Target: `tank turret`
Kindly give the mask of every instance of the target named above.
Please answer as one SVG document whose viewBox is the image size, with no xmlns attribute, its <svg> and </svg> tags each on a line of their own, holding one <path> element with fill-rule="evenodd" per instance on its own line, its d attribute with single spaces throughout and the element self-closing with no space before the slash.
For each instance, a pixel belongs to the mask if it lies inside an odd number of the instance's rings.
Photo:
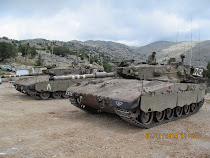
<svg viewBox="0 0 210 158">
<path fill-rule="evenodd" d="M 124 62 L 121 63 L 119 67 L 116 68 L 116 71 L 108 73 L 104 72 L 98 72 L 91 74 L 76 75 L 56 76 L 52 76 L 48 79 L 50 80 L 59 80 L 74 79 L 95 78 L 117 77 L 119 77 L 127 79 L 150 80 L 156 80 L 166 82 L 174 82 L 178 83 L 185 82 L 205 82 L 205 76 L 206 72 L 205 68 L 196 68 L 185 65 L 183 63 L 184 56 L 182 55 L 181 54 L 182 62 L 177 62 L 174 60 L 165 65 L 153 65 L 143 64 L 133 65 L 133 63 L 129 63 L 128 61 Z"/>
</svg>

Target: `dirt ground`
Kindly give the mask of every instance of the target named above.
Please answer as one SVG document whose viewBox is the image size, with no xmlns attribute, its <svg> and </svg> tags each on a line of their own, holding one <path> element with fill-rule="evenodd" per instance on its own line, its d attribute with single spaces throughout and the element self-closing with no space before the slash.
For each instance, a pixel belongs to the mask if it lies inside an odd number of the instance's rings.
<svg viewBox="0 0 210 158">
<path fill-rule="evenodd" d="M 36 100 L 17 91 L 13 88 L 9 88 L 9 83 L 3 83 L 0 87 L 0 157 L 25 157 L 29 158 L 46 157 L 111 157 L 147 157 L 151 158 L 168 157 L 210 157 L 210 96 L 209 94 L 202 109 L 195 115 L 173 122 L 149 129 L 142 129 L 128 124 L 115 115 L 107 114 L 92 115 L 84 112 L 72 106 L 68 99 L 40 101 Z M 177 134 L 178 138 L 146 138 L 146 133 L 157 134 Z M 196 138 L 182 138 L 182 133 L 187 135 L 196 134 Z"/>
</svg>

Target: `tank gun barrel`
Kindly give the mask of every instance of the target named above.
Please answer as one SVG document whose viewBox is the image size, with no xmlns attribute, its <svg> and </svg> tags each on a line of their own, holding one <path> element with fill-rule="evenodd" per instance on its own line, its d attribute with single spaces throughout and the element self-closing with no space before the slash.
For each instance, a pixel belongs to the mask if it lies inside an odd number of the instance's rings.
<svg viewBox="0 0 210 158">
<path fill-rule="evenodd" d="M 97 73 L 89 74 L 79 75 L 75 75 L 59 76 L 52 76 L 48 79 L 51 80 L 63 80 L 74 79 L 78 79 L 93 78 L 101 78 L 110 77 L 114 77 L 117 75 L 113 72 L 108 73 L 106 72 L 95 72 Z"/>
</svg>

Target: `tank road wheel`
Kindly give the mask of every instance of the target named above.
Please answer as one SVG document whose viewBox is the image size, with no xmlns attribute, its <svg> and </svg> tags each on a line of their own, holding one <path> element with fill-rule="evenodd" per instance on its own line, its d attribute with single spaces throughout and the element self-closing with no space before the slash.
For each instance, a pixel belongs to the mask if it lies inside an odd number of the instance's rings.
<svg viewBox="0 0 210 158">
<path fill-rule="evenodd" d="M 41 99 L 46 100 L 49 98 L 50 94 L 50 92 L 41 92 L 39 96 L 40 96 Z"/>
<path fill-rule="evenodd" d="M 15 88 L 17 90 L 20 92 L 21 92 L 20 86 L 16 85 Z"/>
<path fill-rule="evenodd" d="M 180 117 L 182 114 L 183 108 L 178 106 L 175 108 L 175 115 L 176 117 Z"/>
<path fill-rule="evenodd" d="M 146 112 L 141 111 L 140 116 L 140 122 L 146 125 L 148 125 L 152 122 L 153 118 L 153 112 L 149 112 L 145 113 Z"/>
<path fill-rule="evenodd" d="M 15 89 L 18 90 L 18 85 L 15 85 Z"/>
<path fill-rule="evenodd" d="M 80 96 L 76 98 L 76 101 L 80 106 L 82 101 L 82 96 Z"/>
<path fill-rule="evenodd" d="M 191 112 L 195 112 L 197 107 L 198 106 L 194 103 L 193 102 L 190 106 L 190 110 Z"/>
<path fill-rule="evenodd" d="M 175 109 L 171 109 L 169 108 L 165 110 L 165 114 L 166 112 L 165 117 L 168 121 L 169 120 L 173 118 L 174 110 Z"/>
<path fill-rule="evenodd" d="M 55 99 L 60 99 L 61 97 L 61 92 L 59 91 L 54 92 L 52 93 L 52 97 Z"/>
<path fill-rule="evenodd" d="M 67 96 L 65 91 L 61 92 L 61 94 L 62 98 L 66 98 L 64 99 L 69 98 L 69 96 L 68 94 Z"/>
<path fill-rule="evenodd" d="M 164 110 L 160 112 L 156 111 L 154 114 L 154 117 L 155 121 L 159 122 L 163 121 L 163 120 L 165 116 L 165 111 Z"/>
<path fill-rule="evenodd" d="M 184 105 L 183 110 L 183 114 L 185 114 L 185 115 L 189 114 L 190 110 L 190 106 L 188 105 Z"/>
<path fill-rule="evenodd" d="M 197 103 L 197 105 L 196 109 L 199 108 L 201 108 L 202 107 L 204 103 L 204 99 L 201 100 L 201 101 Z"/>
</svg>

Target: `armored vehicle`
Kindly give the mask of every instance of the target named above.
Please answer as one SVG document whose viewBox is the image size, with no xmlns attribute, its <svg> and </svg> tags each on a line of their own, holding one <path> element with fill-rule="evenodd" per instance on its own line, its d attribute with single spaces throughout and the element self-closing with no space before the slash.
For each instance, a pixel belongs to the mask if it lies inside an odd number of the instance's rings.
<svg viewBox="0 0 210 158">
<path fill-rule="evenodd" d="M 183 64 L 184 56 L 182 56 L 182 62 L 177 62 L 173 59 L 169 61 L 166 65 L 152 65 L 144 64 L 134 65 L 122 64 L 117 68 L 116 72 L 107 73 L 105 72 L 99 72 L 94 74 L 90 74 L 77 76 L 64 76 L 66 77 L 53 76 L 54 80 L 73 78 L 97 78 L 97 79 L 76 84 L 68 88 L 66 93 L 70 95 L 70 100 L 71 104 L 82 110 L 92 113 L 108 112 L 117 114 L 124 120 L 131 124 L 133 124 L 142 128 L 150 128 L 161 124 L 179 119 L 197 113 L 204 103 L 204 98 L 206 91 L 205 78 L 206 70 L 201 67 L 192 67 Z"/>
<path fill-rule="evenodd" d="M 45 74 L 45 75 L 41 75 L 28 78 L 24 78 L 14 82 L 14 85 L 16 89 L 17 90 L 28 95 L 38 99 L 46 100 L 51 98 L 56 99 L 63 98 L 67 98 L 69 97 L 66 93 L 67 88 L 76 83 L 80 81 L 81 80 L 71 80 L 59 81 L 55 81 L 49 80 L 50 77 L 56 75 L 78 74 L 91 73 L 98 71 L 95 67 L 91 67 L 87 66 L 83 67 L 75 66 L 76 67 L 61 68 L 47 69 L 42 71 L 43 74 Z"/>
</svg>

